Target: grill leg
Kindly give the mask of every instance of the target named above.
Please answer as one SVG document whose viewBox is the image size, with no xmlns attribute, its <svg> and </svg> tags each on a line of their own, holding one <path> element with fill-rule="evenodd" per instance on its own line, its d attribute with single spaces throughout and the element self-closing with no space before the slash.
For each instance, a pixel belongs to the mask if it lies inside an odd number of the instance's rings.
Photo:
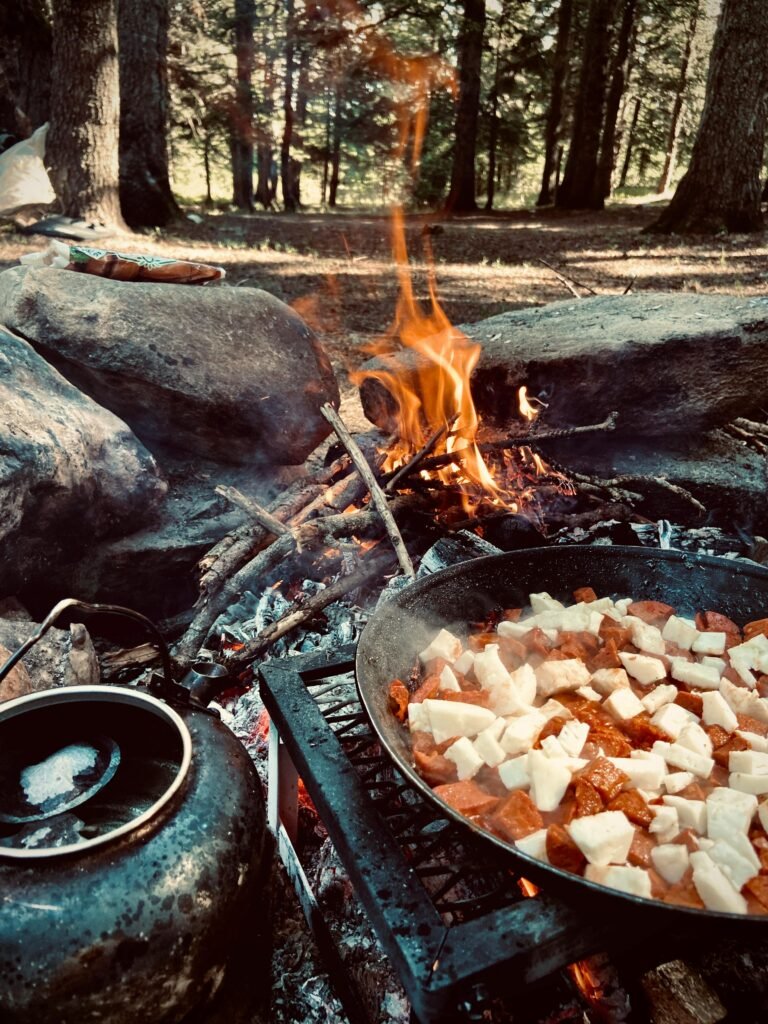
<svg viewBox="0 0 768 1024">
<path fill-rule="evenodd" d="M 298 825 L 298 774 L 273 722 L 270 720 L 269 733 L 268 766 L 268 823 L 272 832 L 277 835 L 280 824 L 284 828 L 292 844 L 296 844 Z"/>
</svg>

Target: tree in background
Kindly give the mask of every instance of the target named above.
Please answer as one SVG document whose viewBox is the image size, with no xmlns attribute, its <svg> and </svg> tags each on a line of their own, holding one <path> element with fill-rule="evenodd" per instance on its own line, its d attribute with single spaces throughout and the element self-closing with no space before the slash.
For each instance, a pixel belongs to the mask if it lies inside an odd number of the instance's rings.
<svg viewBox="0 0 768 1024">
<path fill-rule="evenodd" d="M 638 0 L 623 0 L 623 10 L 606 99 L 599 155 L 593 189 L 591 207 L 597 209 L 603 208 L 605 199 L 611 195 L 613 172 L 616 164 L 617 150 L 617 121 L 629 74 L 633 38 Z"/>
<path fill-rule="evenodd" d="M 123 215 L 131 227 L 163 226 L 180 213 L 170 187 L 168 159 L 169 102 L 167 63 L 169 17 L 168 0 L 118 0 L 119 71 L 120 77 L 120 125 L 119 146 L 120 168 L 120 202 Z"/>
<path fill-rule="evenodd" d="M 254 28 L 255 24 L 255 0 L 235 0 L 233 31 L 236 66 L 234 90 L 230 111 L 230 144 L 233 185 L 233 203 L 240 210 L 253 211 L 254 116 L 254 103 L 252 82 L 255 60 Z"/>
<path fill-rule="evenodd" d="M 463 0 L 463 12 L 457 47 L 458 53 L 459 94 L 454 133 L 454 146 L 450 190 L 445 204 L 448 211 L 454 213 L 465 213 L 477 210 L 475 190 L 475 165 L 480 99 L 482 52 L 486 17 L 485 0 Z"/>
<path fill-rule="evenodd" d="M 662 194 L 668 189 L 676 164 L 683 108 L 690 71 L 691 56 L 699 17 L 699 0 L 689 1 L 690 13 L 684 39 L 684 43 L 674 90 L 674 99 L 667 134 L 664 163 L 657 187 L 657 193 Z"/>
<path fill-rule="evenodd" d="M 556 205 L 562 208 L 593 208 L 596 203 L 594 183 L 596 179 L 605 105 L 612 24 L 617 0 L 590 0 L 588 19 L 582 56 L 579 84 L 575 103 L 572 133 L 562 184 L 557 194 Z M 602 200 L 596 204 L 598 208 L 603 206 Z"/>
<path fill-rule="evenodd" d="M 651 228 L 660 232 L 711 233 L 721 231 L 758 231 L 764 226 L 760 205 L 761 188 L 760 184 L 766 123 L 766 96 L 768 92 L 768 5 L 762 0 L 723 0 L 710 61 L 705 103 L 689 166 L 669 205 Z"/>
<path fill-rule="evenodd" d="M 50 71 L 52 40 L 51 28 L 44 0 L 16 0 L 0 4 L 0 129 L 23 138 L 50 118 Z"/>
<path fill-rule="evenodd" d="M 124 228 L 119 199 L 119 74 L 116 0 L 55 0 L 53 7 L 53 35 L 51 81 L 57 83 L 51 94 L 51 127 L 46 158 L 53 186 L 66 216 Z"/>
<path fill-rule="evenodd" d="M 573 14 L 573 0 L 561 0 L 558 11 L 556 39 L 552 63 L 552 82 L 544 136 L 544 161 L 541 186 L 536 205 L 541 206 L 549 205 L 554 199 L 557 164 L 557 150 L 560 139 L 563 110 L 564 94 L 569 66 L 569 52 Z"/>
</svg>

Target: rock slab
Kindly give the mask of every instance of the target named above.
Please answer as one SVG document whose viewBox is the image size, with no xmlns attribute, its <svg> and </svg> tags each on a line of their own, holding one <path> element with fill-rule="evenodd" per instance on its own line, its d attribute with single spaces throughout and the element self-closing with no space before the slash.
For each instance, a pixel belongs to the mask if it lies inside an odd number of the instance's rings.
<svg viewBox="0 0 768 1024">
<path fill-rule="evenodd" d="M 153 452 L 160 445 L 232 463 L 269 462 L 298 465 L 331 431 L 319 411 L 325 401 L 338 406 L 339 392 L 329 360 L 309 327 L 293 310 L 268 293 L 253 288 L 194 288 L 168 284 L 121 282 L 54 269 L 20 267 L 0 273 L 0 320 L 26 339 L 80 389 L 125 420 Z"/>
<path fill-rule="evenodd" d="M 24 340 L 0 328 L 0 550 L 0 576 L 3 594 L 14 593 L 14 581 L 31 579 L 37 570 L 45 577 L 46 565 L 58 557 L 57 544 L 73 553 L 86 551 L 93 539 L 127 532 L 149 522 L 159 508 L 167 488 L 154 459 L 120 419 L 75 389 Z"/>
<path fill-rule="evenodd" d="M 594 424 L 617 410 L 619 433 L 654 437 L 676 431 L 693 432 L 757 410 L 765 404 L 762 385 L 768 370 L 768 298 L 740 298 L 717 295 L 642 293 L 624 296 L 601 296 L 553 303 L 543 307 L 509 312 L 458 329 L 483 347 L 472 380 L 473 396 L 481 416 L 503 430 L 517 419 L 517 388 L 526 384 L 529 393 L 548 402 L 545 419 L 548 427 Z M 380 382 L 368 378 L 359 388 L 366 417 L 379 426 L 391 430 L 394 402 Z M 406 368 L 415 366 L 410 352 L 403 357 Z M 384 367 L 373 359 L 362 370 Z"/>
</svg>

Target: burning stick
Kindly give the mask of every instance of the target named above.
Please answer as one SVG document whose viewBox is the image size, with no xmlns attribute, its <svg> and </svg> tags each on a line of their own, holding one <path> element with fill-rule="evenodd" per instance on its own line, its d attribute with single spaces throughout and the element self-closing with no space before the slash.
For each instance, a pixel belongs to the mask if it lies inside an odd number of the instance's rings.
<svg viewBox="0 0 768 1024">
<path fill-rule="evenodd" d="M 243 669 L 268 650 L 270 646 L 280 638 L 311 618 L 325 607 L 368 582 L 382 575 L 392 563 L 392 556 L 388 554 L 365 562 L 352 574 L 340 578 L 322 590 L 308 598 L 305 602 L 265 628 L 260 635 L 233 654 L 227 663 L 237 669 Z"/>
<path fill-rule="evenodd" d="M 437 443 L 452 430 L 459 417 L 458 412 L 453 418 L 451 422 L 447 423 L 435 430 L 424 446 L 405 464 L 396 471 L 389 479 L 384 489 L 384 494 L 391 494 L 399 480 L 411 474 L 433 450 Z"/>
<path fill-rule="evenodd" d="M 375 478 L 365 458 L 340 417 L 330 404 L 326 403 L 321 408 L 322 414 L 331 425 L 350 456 L 354 465 L 368 488 L 373 503 L 381 517 L 404 574 L 411 577 L 416 574 L 401 534 L 387 504 L 386 498 Z"/>
</svg>

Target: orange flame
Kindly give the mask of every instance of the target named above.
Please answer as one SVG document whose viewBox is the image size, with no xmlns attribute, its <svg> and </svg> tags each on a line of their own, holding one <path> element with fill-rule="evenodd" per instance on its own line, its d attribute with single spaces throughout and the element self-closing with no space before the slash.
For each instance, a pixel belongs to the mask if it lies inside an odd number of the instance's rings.
<svg viewBox="0 0 768 1024">
<path fill-rule="evenodd" d="M 569 965 L 567 969 L 576 986 L 589 1004 L 600 1002 L 604 994 L 602 984 L 599 977 L 591 968 L 588 960 L 583 960 Z"/>
</svg>

